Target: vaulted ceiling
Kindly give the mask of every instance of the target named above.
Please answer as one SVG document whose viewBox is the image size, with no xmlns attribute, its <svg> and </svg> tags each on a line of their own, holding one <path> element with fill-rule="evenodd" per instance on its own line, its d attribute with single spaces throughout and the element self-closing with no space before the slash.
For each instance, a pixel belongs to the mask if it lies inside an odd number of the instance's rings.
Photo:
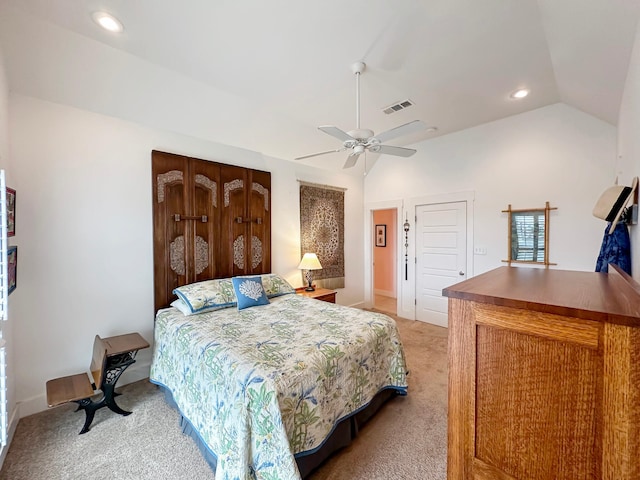
<svg viewBox="0 0 640 480">
<path fill-rule="evenodd" d="M 191 0 L 178 2 L 174 0 L 0 0 L 0 41 L 12 91 L 200 137 L 286 159 L 339 146 L 339 141 L 317 130 L 318 125 L 335 125 L 346 131 L 356 127 L 354 61 L 365 61 L 367 68 L 361 78 L 361 125 L 377 133 L 418 118 L 438 130 L 411 135 L 395 144 L 414 143 L 561 101 L 615 126 L 640 10 L 640 0 L 272 0 Z M 90 17 L 95 10 L 111 13 L 124 24 L 124 33 L 114 34 L 100 29 Z M 336 153 L 305 161 L 330 168 L 341 168 L 345 155 Z M 415 105 L 390 115 L 383 113 L 384 107 L 409 98 Z M 532 91 L 522 100 L 510 99 L 510 93 L 523 86 Z"/>
</svg>

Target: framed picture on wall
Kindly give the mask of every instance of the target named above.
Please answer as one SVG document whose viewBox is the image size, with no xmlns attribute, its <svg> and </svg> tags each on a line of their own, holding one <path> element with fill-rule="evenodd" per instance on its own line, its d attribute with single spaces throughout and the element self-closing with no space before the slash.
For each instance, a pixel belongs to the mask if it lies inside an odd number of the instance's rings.
<svg viewBox="0 0 640 480">
<path fill-rule="evenodd" d="M 15 235 L 15 212 L 16 192 L 15 190 L 7 187 L 6 190 L 6 198 L 7 230 L 7 236 L 9 237 Z"/>
<path fill-rule="evenodd" d="M 386 247 L 386 224 L 377 224 L 379 225 L 375 225 L 375 246 L 378 247 Z"/>
<path fill-rule="evenodd" d="M 8 287 L 8 294 L 11 294 L 15 289 L 17 285 L 17 246 L 10 246 L 7 250 L 7 255 Z"/>
</svg>

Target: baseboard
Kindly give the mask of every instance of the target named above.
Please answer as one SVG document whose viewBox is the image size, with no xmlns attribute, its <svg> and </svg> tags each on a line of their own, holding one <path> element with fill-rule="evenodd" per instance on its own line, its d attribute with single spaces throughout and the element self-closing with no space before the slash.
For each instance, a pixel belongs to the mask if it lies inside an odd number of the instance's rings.
<svg viewBox="0 0 640 480">
<path fill-rule="evenodd" d="M 392 298 L 396 298 L 396 295 L 394 291 L 390 291 L 379 289 L 375 289 L 374 292 L 374 294 Z"/>
<path fill-rule="evenodd" d="M 354 304 L 348 305 L 349 307 L 362 309 L 365 308 L 365 303 L 363 302 L 359 302 Z"/>
<path fill-rule="evenodd" d="M 27 416 L 47 410 L 49 408 L 46 400 L 46 393 L 41 394 L 21 401 L 17 403 L 17 409 L 19 412 L 19 418 L 23 418 Z M 149 377 L 150 371 L 150 361 L 143 363 L 138 363 L 138 362 L 125 370 L 118 381 L 116 386 L 118 387 L 144 379 Z"/>
<path fill-rule="evenodd" d="M 147 362 L 138 364 L 127 369 L 122 375 L 118 381 L 117 386 L 121 386 L 136 382 L 150 377 L 150 361 Z"/>
<path fill-rule="evenodd" d="M 0 469 L 1 469 L 6 457 L 8 451 L 15 433 L 18 424 L 19 418 L 19 408 L 17 404 L 9 416 L 7 428 L 7 444 L 1 449 L 0 454 Z"/>
<path fill-rule="evenodd" d="M 444 328 L 448 328 L 448 315 L 444 313 L 436 312 L 431 312 L 427 318 L 421 319 L 416 319 L 416 321 L 421 321 L 432 325 L 439 326 Z"/>
</svg>

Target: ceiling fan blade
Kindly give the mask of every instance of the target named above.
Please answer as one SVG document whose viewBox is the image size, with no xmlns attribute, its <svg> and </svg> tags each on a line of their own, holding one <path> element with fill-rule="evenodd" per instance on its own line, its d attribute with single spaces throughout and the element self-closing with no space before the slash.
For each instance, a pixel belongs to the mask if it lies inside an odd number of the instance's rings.
<svg viewBox="0 0 640 480">
<path fill-rule="evenodd" d="M 403 125 L 402 125 L 386 131 L 374 136 L 380 143 L 406 135 L 426 130 L 427 127 L 425 123 L 420 120 L 416 120 Z"/>
<path fill-rule="evenodd" d="M 416 153 L 416 150 L 407 148 L 394 146 L 384 145 L 380 145 L 379 148 L 375 149 L 375 153 L 392 155 L 404 157 L 409 157 Z"/>
<path fill-rule="evenodd" d="M 356 140 L 347 133 L 340 129 L 334 126 L 319 126 L 318 129 L 334 137 L 339 139 L 344 142 L 345 141 L 351 141 Z"/>
<path fill-rule="evenodd" d="M 331 153 L 340 152 L 346 150 L 346 148 L 342 148 L 338 149 L 332 150 L 311 154 L 307 155 L 294 158 L 296 159 L 294 160 L 301 160 L 313 157 L 327 154 Z"/>
<path fill-rule="evenodd" d="M 355 154 L 355 153 L 349 155 L 343 167 L 344 168 L 350 168 L 354 166 L 357 162 L 358 158 L 361 154 Z"/>
</svg>

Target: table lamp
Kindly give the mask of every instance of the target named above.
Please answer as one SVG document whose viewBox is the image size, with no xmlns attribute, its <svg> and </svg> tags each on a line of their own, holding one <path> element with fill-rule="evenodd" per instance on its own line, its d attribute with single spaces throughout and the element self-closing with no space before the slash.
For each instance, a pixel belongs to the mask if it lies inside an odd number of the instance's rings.
<svg viewBox="0 0 640 480">
<path fill-rule="evenodd" d="M 316 291 L 312 285 L 312 270 L 316 270 L 323 269 L 315 253 L 305 253 L 299 265 L 298 264 L 298 269 L 307 270 L 306 277 L 308 284 L 304 291 Z"/>
</svg>

